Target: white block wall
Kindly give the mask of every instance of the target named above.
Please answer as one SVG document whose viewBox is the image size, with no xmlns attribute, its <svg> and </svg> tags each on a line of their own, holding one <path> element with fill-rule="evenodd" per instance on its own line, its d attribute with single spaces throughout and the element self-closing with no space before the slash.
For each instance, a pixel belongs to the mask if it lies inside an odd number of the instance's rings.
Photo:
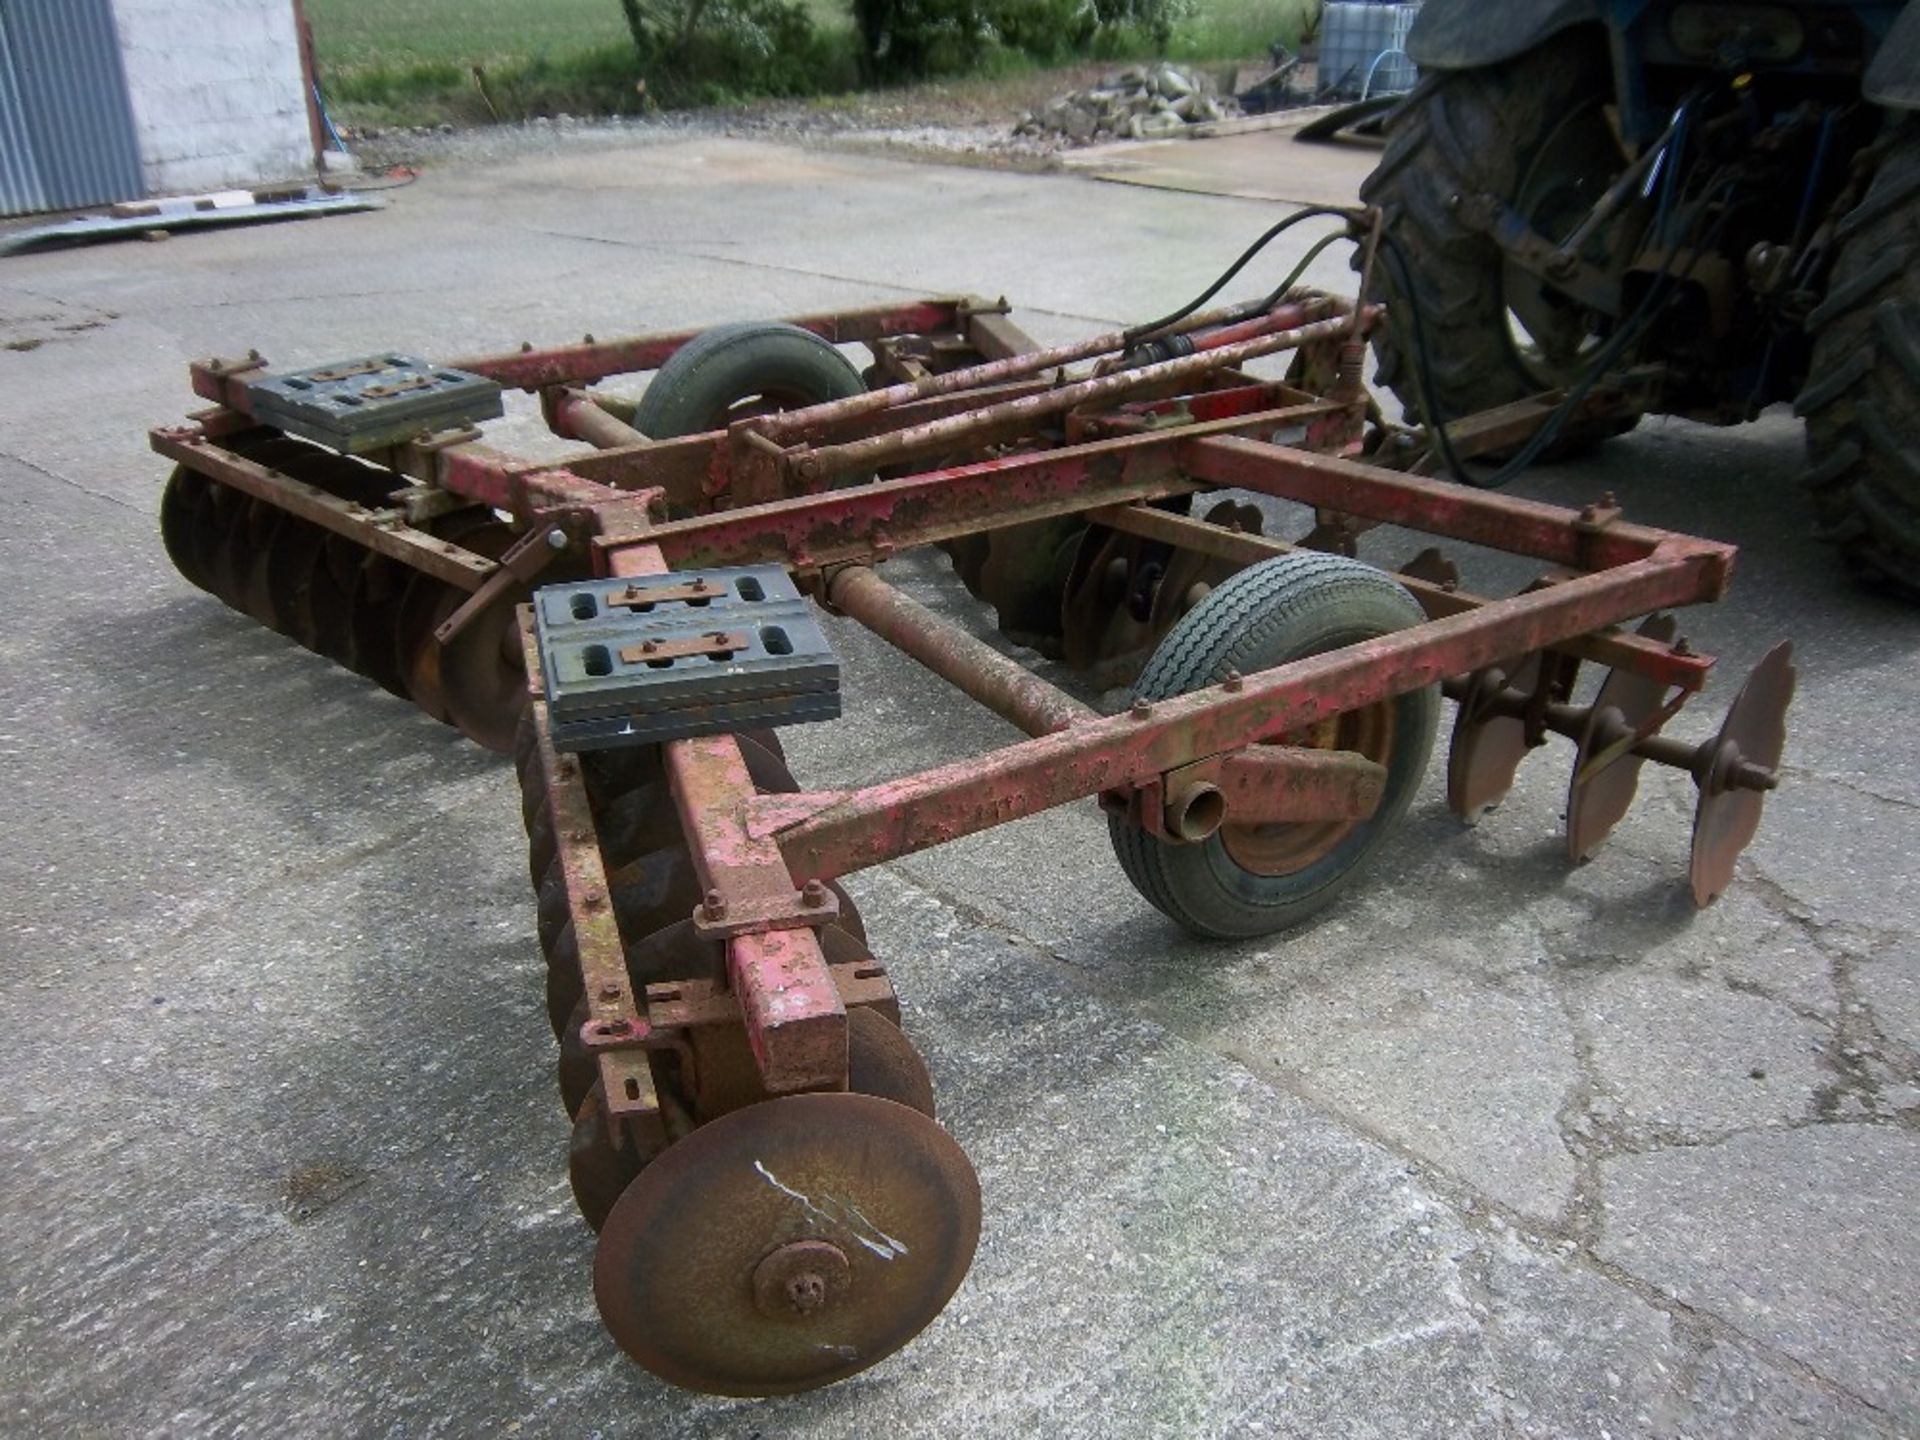
<svg viewBox="0 0 1920 1440">
<path fill-rule="evenodd" d="M 293 0 L 114 0 L 114 11 L 146 180 L 151 195 L 179 194 L 272 183 L 312 174 L 313 157 Z"/>
</svg>

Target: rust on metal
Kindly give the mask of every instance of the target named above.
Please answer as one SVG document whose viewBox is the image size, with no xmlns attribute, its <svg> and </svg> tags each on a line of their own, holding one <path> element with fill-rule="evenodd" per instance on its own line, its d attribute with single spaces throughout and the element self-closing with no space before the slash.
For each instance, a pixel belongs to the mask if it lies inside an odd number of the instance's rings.
<svg viewBox="0 0 1920 1440">
<path fill-rule="evenodd" d="M 666 639 L 648 639 L 637 645 L 623 648 L 619 653 L 620 659 L 626 664 L 667 663 L 679 658 L 697 656 L 724 659 L 748 647 L 751 640 L 744 632 L 718 630 L 678 640 Z"/>
<path fill-rule="evenodd" d="M 1033 736 L 1050 734 L 1099 717 L 1094 710 L 1069 696 L 991 646 L 960 629 L 885 582 L 866 566 L 851 566 L 834 572 L 826 592 L 829 603 L 949 681 L 969 696 Z"/>
<path fill-rule="evenodd" d="M 846 1012 L 813 930 L 806 928 L 776 928 L 770 917 L 766 928 L 734 936 L 727 941 L 727 967 L 763 1084 L 769 1094 L 844 1088 L 847 1065 Z M 773 918 L 787 911 L 810 922 L 812 908 L 794 884 L 778 846 L 747 831 L 746 814 L 756 791 L 735 739 L 726 736 L 673 742 L 665 747 L 666 769 L 702 890 L 720 898 L 720 908 L 709 900 L 706 919 L 719 921 L 736 905 Z"/>
<path fill-rule="evenodd" d="M 190 430 L 164 429 L 151 432 L 153 450 L 225 485 L 461 589 L 478 589 L 496 569 L 495 562 L 404 523 L 401 508 L 374 510 L 247 459 Z"/>
<path fill-rule="evenodd" d="M 682 1387 L 714 1394 L 769 1395 L 814 1388 L 863 1370 L 908 1342 L 944 1307 L 970 1266 L 980 1229 L 981 1192 L 961 1148 L 932 1120 L 906 1105 L 865 1094 L 793 1095 L 730 1112 L 670 1147 L 627 1187 L 603 1226 L 595 1261 L 595 1297 L 614 1340 L 650 1370 Z"/>
<path fill-rule="evenodd" d="M 533 391 L 555 385 L 581 385 L 616 375 L 655 370 L 701 332 L 696 330 L 658 333 L 560 347 L 532 349 L 468 357 L 447 362 L 449 367 L 485 376 L 503 385 Z M 929 300 L 793 318 L 787 322 L 835 343 L 864 342 L 881 336 L 954 328 L 958 301 Z"/>
</svg>

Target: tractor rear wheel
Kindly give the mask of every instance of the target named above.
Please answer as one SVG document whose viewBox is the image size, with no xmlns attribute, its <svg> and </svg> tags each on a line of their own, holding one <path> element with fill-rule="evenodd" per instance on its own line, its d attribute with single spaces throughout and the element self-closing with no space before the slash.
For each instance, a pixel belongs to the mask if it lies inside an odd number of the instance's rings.
<svg viewBox="0 0 1920 1440">
<path fill-rule="evenodd" d="M 1882 140 L 1883 155 L 1866 196 L 1837 226 L 1841 249 L 1826 297 L 1808 319 L 1814 342 L 1809 381 L 1795 401 L 1795 411 L 1806 418 L 1809 467 L 1802 478 L 1812 495 L 1820 537 L 1835 544 L 1856 579 L 1869 587 L 1910 599 L 1920 599 L 1920 267 L 1920 123 L 1902 116 Z"/>
<path fill-rule="evenodd" d="M 1390 118 L 1388 149 L 1361 189 L 1362 200 L 1381 209 L 1392 249 L 1375 264 L 1368 297 L 1387 304 L 1391 322 L 1373 331 L 1380 380 L 1396 394 L 1410 420 L 1449 421 L 1580 380 L 1604 338 L 1604 324 L 1584 307 L 1508 257 L 1488 234 L 1467 223 L 1465 197 L 1495 195 L 1551 240 L 1567 236 L 1627 164 L 1605 116 L 1613 92 L 1605 48 L 1577 30 L 1499 66 L 1427 75 Z M 1633 420 L 1568 426 L 1549 454 L 1567 454 L 1632 426 Z M 1393 259 L 1404 263 L 1414 295 L 1404 293 Z M 1412 309 L 1417 305 L 1426 354 L 1418 352 Z M 1607 262 L 1591 241 L 1582 254 L 1595 263 Z M 1442 414 L 1426 415 L 1428 395 Z"/>
</svg>

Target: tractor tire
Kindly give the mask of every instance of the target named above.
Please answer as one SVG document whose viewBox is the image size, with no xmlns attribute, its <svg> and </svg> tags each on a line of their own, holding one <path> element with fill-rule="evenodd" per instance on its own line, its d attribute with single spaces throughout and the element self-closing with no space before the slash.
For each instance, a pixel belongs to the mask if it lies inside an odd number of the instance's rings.
<svg viewBox="0 0 1920 1440">
<path fill-rule="evenodd" d="M 1882 157 L 1865 198 L 1841 220 L 1836 233 L 1841 247 L 1826 297 L 1807 319 L 1814 342 L 1809 381 L 1794 403 L 1806 421 L 1809 467 L 1801 479 L 1813 497 L 1818 537 L 1836 545 L 1855 579 L 1872 590 L 1920 601 L 1920 268 L 1920 122 L 1901 116 L 1881 140 Z"/>
<path fill-rule="evenodd" d="M 1375 262 L 1367 298 L 1387 304 L 1390 322 L 1373 333 L 1379 380 L 1397 395 L 1409 420 L 1450 421 L 1571 383 L 1581 377 L 1588 328 L 1568 309 L 1563 331 L 1528 343 L 1515 333 L 1511 297 L 1522 278 L 1489 236 L 1463 221 L 1456 196 L 1490 192 L 1525 212 L 1548 235 L 1564 234 L 1571 225 L 1554 223 L 1569 202 L 1591 204 L 1613 177 L 1581 170 L 1605 169 L 1591 129 L 1568 139 L 1569 117 L 1592 114 L 1613 92 L 1605 51 L 1586 30 L 1575 30 L 1499 66 L 1427 75 L 1387 120 L 1387 149 L 1359 193 L 1383 213 L 1384 227 L 1418 295 L 1404 295 L 1386 255 Z M 1568 428 L 1547 454 L 1562 457 L 1637 424 L 1630 418 Z M 1432 398 L 1442 414 L 1428 417 L 1412 313 L 1417 302 Z M 1534 281 L 1533 312 L 1550 313 L 1554 303 Z M 1569 169 L 1557 159 L 1590 159 Z"/>
</svg>

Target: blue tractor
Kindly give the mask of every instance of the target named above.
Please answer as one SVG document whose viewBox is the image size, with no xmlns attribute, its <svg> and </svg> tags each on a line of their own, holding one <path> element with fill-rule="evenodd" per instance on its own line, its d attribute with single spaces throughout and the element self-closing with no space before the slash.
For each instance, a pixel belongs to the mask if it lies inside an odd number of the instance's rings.
<svg viewBox="0 0 1920 1440">
<path fill-rule="evenodd" d="M 1373 269 L 1370 290 L 1397 318 L 1376 343 L 1381 376 L 1413 417 L 1445 422 L 1546 393 L 1565 408 L 1491 479 L 1501 481 L 1541 454 L 1588 444 L 1655 412 L 1730 425 L 1786 400 L 1805 418 L 1809 459 L 1804 476 L 1818 529 L 1864 583 L 1920 599 L 1920 115 L 1920 7 L 1887 0 L 1825 4 L 1664 0 L 1427 0 L 1407 45 L 1424 77 L 1387 122 L 1388 146 L 1361 195 L 1383 211 L 1388 242 Z M 1617 399 L 1610 413 L 1587 403 L 1599 384 Z"/>
</svg>

